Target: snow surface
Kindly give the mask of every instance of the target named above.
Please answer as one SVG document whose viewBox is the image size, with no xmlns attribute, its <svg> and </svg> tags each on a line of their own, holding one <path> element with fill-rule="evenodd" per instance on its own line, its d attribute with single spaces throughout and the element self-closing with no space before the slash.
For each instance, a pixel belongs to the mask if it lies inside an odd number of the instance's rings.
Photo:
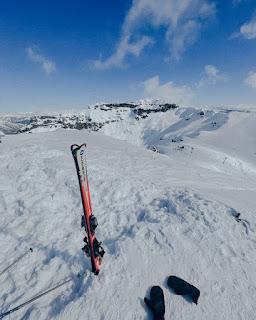
<svg viewBox="0 0 256 320">
<path fill-rule="evenodd" d="M 164 290 L 166 306 L 166 319 L 244 319 L 255 319 L 256 285 L 255 193 L 256 189 L 256 138 L 255 134 L 256 112 L 209 111 L 203 118 L 195 109 L 188 108 L 152 115 L 141 121 L 132 120 L 129 116 L 125 121 L 111 123 L 103 127 L 101 132 L 92 132 L 60 129 L 53 132 L 35 132 L 31 134 L 7 135 L 0 145 L 0 271 L 31 246 L 35 250 L 1 277 L 1 290 L 0 311 L 4 312 L 43 290 L 51 287 L 77 272 L 85 271 L 85 276 L 72 282 L 11 315 L 6 319 L 90 319 L 94 320 L 129 319 L 152 319 L 144 305 L 143 299 L 153 285 L 160 285 Z M 81 250 L 84 230 L 80 229 L 81 203 L 74 163 L 69 149 L 71 144 L 84 142 L 88 145 L 88 169 L 93 209 L 99 223 L 97 238 L 102 241 L 106 252 L 99 277 L 90 273 L 90 263 Z M 202 290 L 197 306 L 170 292 L 166 284 L 167 277 L 172 274 L 183 278 Z M 161 153 L 156 153 L 144 148 L 154 144 Z"/>
</svg>

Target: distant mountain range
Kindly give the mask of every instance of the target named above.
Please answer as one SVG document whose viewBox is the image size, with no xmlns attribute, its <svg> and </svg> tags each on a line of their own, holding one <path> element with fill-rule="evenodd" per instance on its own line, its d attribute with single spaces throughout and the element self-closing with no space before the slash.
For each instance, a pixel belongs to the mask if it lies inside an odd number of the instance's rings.
<svg viewBox="0 0 256 320">
<path fill-rule="evenodd" d="M 103 126 L 112 122 L 120 121 L 124 120 L 123 114 L 127 114 L 132 115 L 134 119 L 138 120 L 147 118 L 150 113 L 161 113 L 176 109 L 179 107 L 175 104 L 164 104 L 146 103 L 142 102 L 137 104 L 131 103 L 122 103 L 102 104 L 88 107 L 82 111 L 76 111 L 56 113 L 33 113 L 0 115 L 0 130 L 5 134 L 16 134 L 26 132 L 32 132 L 36 129 L 41 128 L 53 130 L 58 128 L 71 129 L 79 129 L 77 130 L 86 129 L 96 131 L 100 130 Z M 109 116 L 103 115 L 107 112 Z"/>
</svg>

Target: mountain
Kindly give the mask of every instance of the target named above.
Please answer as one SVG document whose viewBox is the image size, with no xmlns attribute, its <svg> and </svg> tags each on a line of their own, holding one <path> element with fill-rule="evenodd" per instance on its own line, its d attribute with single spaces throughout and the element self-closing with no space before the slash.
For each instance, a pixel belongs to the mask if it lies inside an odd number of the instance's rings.
<svg viewBox="0 0 256 320">
<path fill-rule="evenodd" d="M 137 120 L 147 118 L 150 113 L 161 113 L 178 108 L 178 106 L 174 104 L 159 104 L 141 101 L 139 104 L 130 103 L 108 104 L 103 104 L 92 106 L 88 106 L 85 110 L 78 112 L 78 111 L 58 113 L 44 113 L 38 114 L 34 113 L 16 114 L 3 114 L 0 118 L 0 129 L 7 134 L 14 134 L 26 132 L 40 131 L 44 131 L 55 130 L 60 128 L 69 129 L 86 129 L 94 131 L 99 131 L 103 126 L 113 122 L 124 120 L 127 116 Z"/>
</svg>

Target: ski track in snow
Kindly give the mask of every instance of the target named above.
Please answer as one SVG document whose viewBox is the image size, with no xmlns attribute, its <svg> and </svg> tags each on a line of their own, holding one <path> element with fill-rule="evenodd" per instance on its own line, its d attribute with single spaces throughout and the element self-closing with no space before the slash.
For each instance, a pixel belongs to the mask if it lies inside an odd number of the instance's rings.
<svg viewBox="0 0 256 320">
<path fill-rule="evenodd" d="M 8 136 L 0 146 L 0 209 L 1 215 L 0 238 L 0 270 L 31 246 L 35 250 L 0 278 L 2 291 L 0 306 L 1 313 L 23 302 L 35 294 L 82 270 L 87 271 L 82 280 L 78 279 L 11 315 L 8 319 L 96 319 L 151 319 L 142 299 L 153 285 L 160 285 L 164 290 L 166 306 L 166 319 L 255 319 L 254 307 L 256 294 L 255 272 L 256 245 L 255 234 L 255 213 L 244 210 L 238 218 L 238 210 L 228 204 L 233 200 L 229 193 L 239 189 L 240 202 L 251 192 L 251 202 L 256 190 L 256 170 L 250 158 L 238 157 L 220 145 L 219 150 L 214 143 L 214 136 L 210 136 L 212 145 L 208 146 L 205 136 L 190 133 L 191 140 L 185 141 L 185 149 L 181 152 L 173 148 L 165 149 L 165 155 L 157 154 L 131 144 L 95 133 L 59 130 L 55 132 L 28 135 Z M 101 271 L 98 278 L 90 273 L 90 263 L 81 250 L 84 231 L 80 230 L 81 203 L 77 179 L 72 157 L 69 148 L 71 144 L 85 142 L 88 146 L 88 170 L 93 209 L 99 223 L 97 235 L 106 250 Z M 179 296 L 173 295 L 166 286 L 166 279 L 171 274 L 179 276 L 197 286 L 201 291 L 198 307 Z M 187 121 L 188 114 L 183 114 L 181 121 Z M 216 130 L 216 135 L 226 127 Z"/>
</svg>

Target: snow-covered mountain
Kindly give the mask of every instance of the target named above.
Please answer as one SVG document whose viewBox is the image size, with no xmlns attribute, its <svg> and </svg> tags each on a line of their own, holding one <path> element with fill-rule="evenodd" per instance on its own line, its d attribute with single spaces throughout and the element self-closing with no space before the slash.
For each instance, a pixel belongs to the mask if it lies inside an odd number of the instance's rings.
<svg viewBox="0 0 256 320">
<path fill-rule="evenodd" d="M 164 290 L 166 306 L 166 319 L 241 319 L 250 320 L 255 318 L 256 274 L 256 233 L 255 210 L 256 182 L 256 113 L 254 109 L 228 108 L 211 109 L 181 108 L 174 105 L 141 102 L 136 104 L 91 106 L 81 113 L 2 115 L 0 128 L 5 134 L 0 145 L 0 210 L 1 214 L 0 251 L 0 271 L 31 246 L 35 250 L 1 277 L 1 291 L 0 308 L 3 312 L 21 303 L 42 290 L 49 288 L 69 276 L 85 270 L 85 277 L 73 281 L 10 316 L 9 319 L 108 319 L 151 319 L 142 299 L 153 285 L 160 285 Z M 100 274 L 96 277 L 89 272 L 90 264 L 80 249 L 82 245 L 83 231 L 80 227 L 81 204 L 77 178 L 70 150 L 70 144 L 87 142 L 88 171 L 94 213 L 98 219 L 97 238 L 102 241 L 106 252 Z M 166 285 L 166 278 L 172 274 L 181 277 L 195 285 L 202 291 L 197 306 L 170 292 Z"/>
<path fill-rule="evenodd" d="M 127 140 L 133 144 L 151 146 L 160 141 L 183 142 L 183 136 L 197 135 L 202 131 L 210 131 L 215 130 L 223 125 L 227 120 L 230 109 L 218 110 L 207 110 L 192 108 L 181 108 L 174 104 L 162 103 L 155 101 L 149 101 L 143 100 L 136 103 L 100 104 L 93 106 L 89 106 L 81 111 L 73 111 L 58 113 L 46 113 L 4 114 L 0 115 L 0 129 L 3 133 L 8 134 L 29 133 L 55 131 L 61 128 L 94 131 L 100 131 L 105 134 L 124 140 Z M 164 145 L 167 143 L 159 143 Z"/>
<path fill-rule="evenodd" d="M 7 134 L 14 134 L 26 132 L 43 131 L 55 130 L 60 128 L 69 129 L 87 129 L 91 131 L 97 131 L 107 124 L 124 120 L 128 118 L 139 120 L 140 118 L 144 119 L 147 118 L 150 113 L 161 113 L 178 108 L 178 106 L 174 104 L 162 104 L 151 102 L 141 101 L 137 103 L 100 104 L 86 107 L 83 111 L 73 111 L 58 113 L 46 113 L 4 114 L 0 117 L 0 129 Z"/>
</svg>

